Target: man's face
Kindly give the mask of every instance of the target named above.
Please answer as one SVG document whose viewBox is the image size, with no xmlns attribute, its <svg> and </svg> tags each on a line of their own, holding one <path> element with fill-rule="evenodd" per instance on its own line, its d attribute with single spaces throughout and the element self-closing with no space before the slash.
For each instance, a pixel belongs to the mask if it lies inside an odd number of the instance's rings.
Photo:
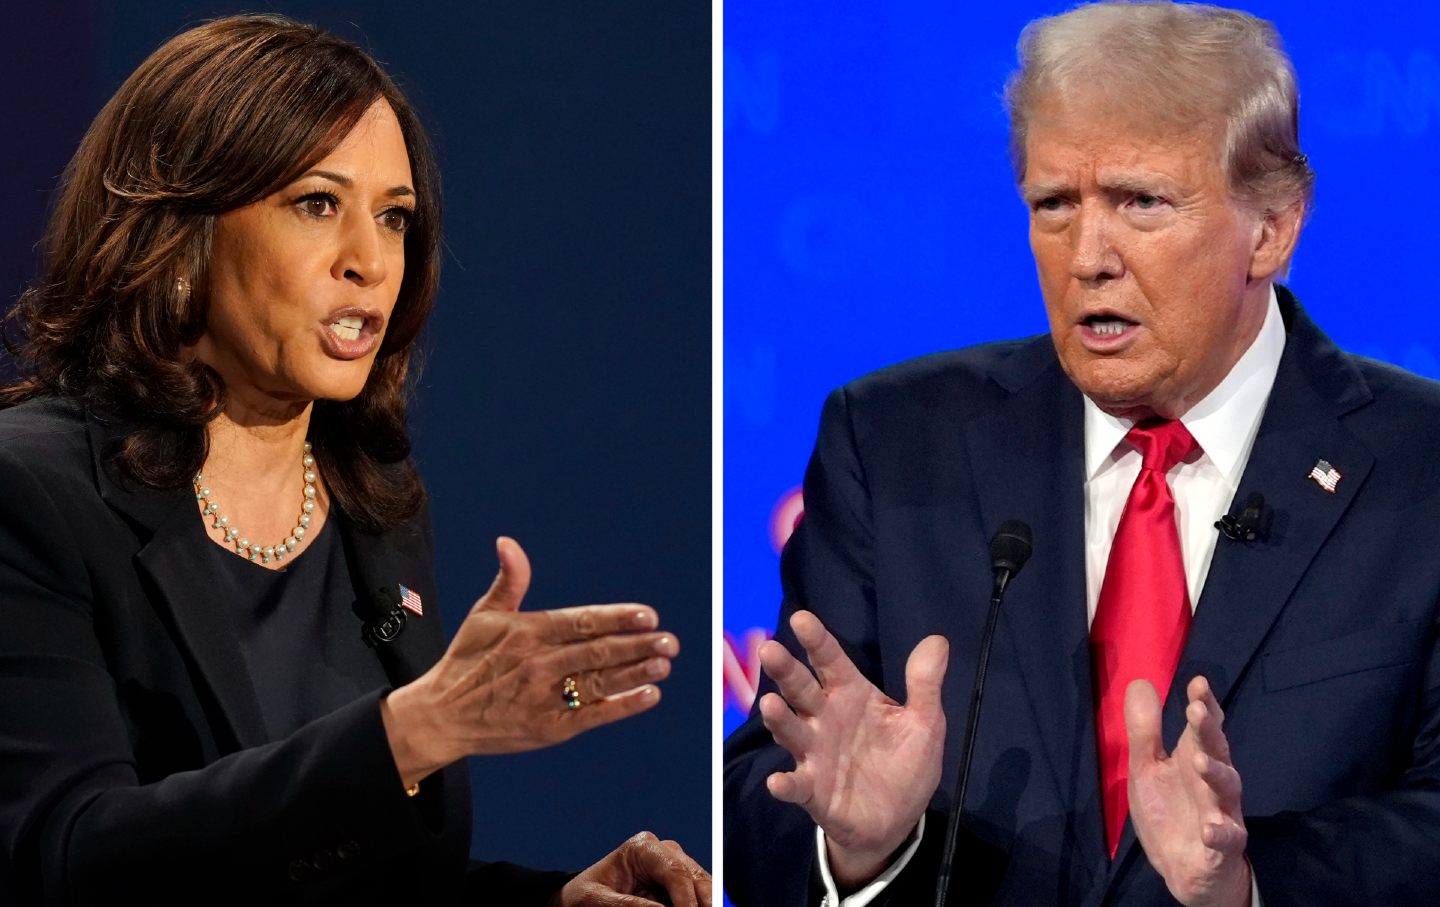
<svg viewBox="0 0 1440 907">
<path fill-rule="evenodd" d="M 1176 419 L 1218 385 L 1250 344 L 1263 322 L 1270 279 L 1280 264 L 1255 253 L 1271 236 L 1262 219 L 1232 199 L 1220 162 L 1219 130 L 1183 133 L 1138 129 L 1075 104 L 1048 103 L 1038 106 L 1029 119 L 1022 190 L 1031 213 L 1030 239 L 1057 355 L 1071 380 L 1106 412 L 1134 419 L 1155 415 Z"/>
</svg>

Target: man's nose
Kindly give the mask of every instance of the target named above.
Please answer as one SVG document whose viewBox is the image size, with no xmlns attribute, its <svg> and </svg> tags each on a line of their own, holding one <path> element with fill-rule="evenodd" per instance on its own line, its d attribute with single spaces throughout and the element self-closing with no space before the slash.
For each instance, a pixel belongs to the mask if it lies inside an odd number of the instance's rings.
<svg viewBox="0 0 1440 907">
<path fill-rule="evenodd" d="M 1081 206 L 1072 225 L 1071 275 L 1080 281 L 1093 282 L 1120 277 L 1124 272 L 1123 262 L 1111 239 L 1115 226 L 1112 213 L 1093 203 L 1086 203 Z"/>
</svg>

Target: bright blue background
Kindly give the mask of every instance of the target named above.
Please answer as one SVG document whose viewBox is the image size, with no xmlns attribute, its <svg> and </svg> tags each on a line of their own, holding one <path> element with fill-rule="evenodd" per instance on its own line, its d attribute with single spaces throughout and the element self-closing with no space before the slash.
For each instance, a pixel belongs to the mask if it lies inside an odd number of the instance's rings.
<svg viewBox="0 0 1440 907">
<path fill-rule="evenodd" d="M 801 0 L 780 4 L 727 0 L 724 11 L 724 626 L 738 643 L 753 626 L 773 630 L 779 604 L 778 557 L 769 533 L 772 507 L 801 481 L 825 392 L 867 371 L 923 353 L 1046 330 L 1027 239 L 1027 213 L 1017 197 L 1006 154 L 1007 123 L 999 98 L 1020 29 L 1032 18 L 1064 11 L 1074 4 L 1028 0 L 989 4 L 931 0 L 889 4 L 865 0 Z M 1315 206 L 1288 281 L 1312 314 L 1341 346 L 1440 378 L 1440 335 L 1435 310 L 1437 212 L 1432 184 L 1440 154 L 1440 7 L 1433 2 L 1325 3 L 1276 0 L 1247 7 L 1278 26 L 1297 68 L 1302 98 L 1301 139 L 1318 175 Z M 744 717 L 727 694 L 723 725 L 728 734 Z"/>
<path fill-rule="evenodd" d="M 867 371 L 918 354 L 1046 330 L 1027 240 L 1027 214 L 1015 191 L 1006 155 L 1006 123 L 999 92 L 1013 65 L 1015 40 L 1026 21 L 1070 7 L 1056 2 L 956 3 L 946 0 L 887 4 L 864 0 L 775 4 L 733 0 L 725 4 L 724 624 L 732 639 L 757 626 L 773 630 L 778 606 L 777 556 L 767 526 L 776 500 L 800 483 L 825 392 Z M 1256 2 L 1248 10 L 1277 24 L 1298 69 L 1302 101 L 1301 138 L 1318 176 L 1316 203 L 1288 281 L 1312 314 L 1341 346 L 1440 378 L 1440 334 L 1434 314 L 1436 210 L 1431 186 L 1440 152 L 1440 13 L 1432 2 L 1332 3 Z M 728 734 L 743 718 L 728 696 L 723 726 Z"/>
</svg>

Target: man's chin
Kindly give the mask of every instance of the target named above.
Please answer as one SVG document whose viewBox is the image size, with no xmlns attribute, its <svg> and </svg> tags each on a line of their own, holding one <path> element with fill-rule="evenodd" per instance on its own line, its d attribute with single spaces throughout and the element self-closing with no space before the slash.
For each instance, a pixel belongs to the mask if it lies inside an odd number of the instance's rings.
<svg viewBox="0 0 1440 907">
<path fill-rule="evenodd" d="M 1173 399 L 1173 388 L 1175 363 L 1152 348 L 1132 348 L 1119 355 L 1097 355 L 1076 346 L 1056 343 L 1062 367 L 1074 385 L 1103 411 L 1117 417 L 1136 421 L 1158 415 L 1164 418 L 1179 418 L 1180 402 Z"/>
<path fill-rule="evenodd" d="M 1096 380 L 1082 380 L 1083 376 L 1072 379 L 1082 393 L 1104 412 L 1117 418 L 1138 421 L 1156 416 L 1175 419 L 1179 414 L 1170 411 L 1175 407 L 1168 406 L 1153 386 L 1138 383 Z"/>
</svg>

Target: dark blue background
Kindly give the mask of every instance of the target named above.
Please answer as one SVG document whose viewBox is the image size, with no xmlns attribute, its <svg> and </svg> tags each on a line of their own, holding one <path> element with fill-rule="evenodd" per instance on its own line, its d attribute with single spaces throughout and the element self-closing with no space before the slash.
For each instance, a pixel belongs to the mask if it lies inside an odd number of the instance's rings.
<svg viewBox="0 0 1440 907">
<path fill-rule="evenodd" d="M 56 178 L 104 101 L 155 46 L 190 24 L 238 11 L 274 10 L 327 27 L 370 48 L 407 90 L 437 141 L 444 183 L 446 253 L 440 299 L 425 342 L 428 353 L 415 415 L 416 454 L 433 499 L 444 616 L 450 631 L 494 575 L 493 537 L 512 534 L 528 549 L 536 573 L 527 608 L 609 601 L 653 602 L 685 648 L 656 710 L 548 751 L 475 761 L 475 855 L 552 867 L 583 868 L 642 827 L 675 839 L 707 866 L 710 852 L 710 204 L 710 14 L 706 5 L 652 0 L 613 2 L 192 2 L 72 2 L 17 4 L 6 10 L 0 124 L 6 216 L 0 218 L 0 300 L 7 306 L 36 271 L 33 249 Z"/>
</svg>

